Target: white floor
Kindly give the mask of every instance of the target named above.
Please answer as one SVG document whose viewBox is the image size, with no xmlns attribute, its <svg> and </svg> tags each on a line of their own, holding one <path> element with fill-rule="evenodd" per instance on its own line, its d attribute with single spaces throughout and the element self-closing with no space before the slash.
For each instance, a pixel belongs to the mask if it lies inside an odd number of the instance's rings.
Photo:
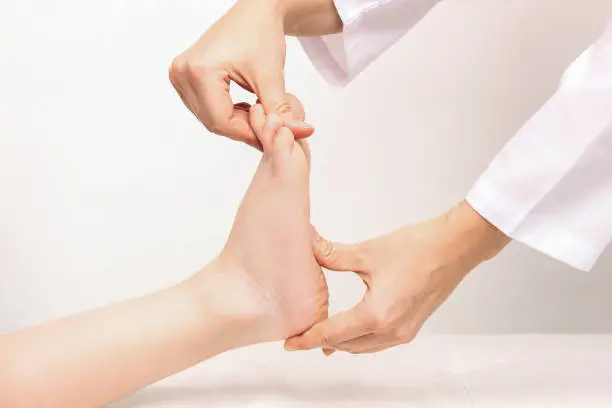
<svg viewBox="0 0 612 408">
<path fill-rule="evenodd" d="M 413 344 L 375 355 L 359 356 L 340 354 L 325 359 L 319 352 L 285 353 L 276 343 L 236 351 L 206 362 L 195 368 L 161 382 L 117 404 L 113 408 L 169 407 L 228 408 L 362 408 L 412 408 L 473 407 L 477 408 L 534 407 L 575 408 L 612 407 L 612 335 L 575 335 L 569 336 L 510 335 L 506 336 L 450 336 L 422 337 Z"/>
</svg>

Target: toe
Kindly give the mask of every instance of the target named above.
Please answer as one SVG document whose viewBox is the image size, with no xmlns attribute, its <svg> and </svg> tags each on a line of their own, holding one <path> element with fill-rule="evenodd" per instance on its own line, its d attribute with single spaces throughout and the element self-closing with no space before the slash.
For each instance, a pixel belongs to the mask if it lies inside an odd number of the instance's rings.
<svg viewBox="0 0 612 408">
<path fill-rule="evenodd" d="M 309 144 L 306 140 L 300 139 L 302 140 L 297 140 L 297 143 L 300 147 L 305 155 L 308 166 L 310 169 L 311 159 L 311 152 Z"/>
<path fill-rule="evenodd" d="M 286 99 L 288 103 L 291 107 L 293 114 L 293 119 L 297 121 L 305 121 L 305 112 L 302 104 L 298 98 L 294 94 L 286 93 Z"/>
<path fill-rule="evenodd" d="M 294 135 L 289 129 L 285 127 L 281 127 L 276 134 L 273 143 L 273 154 L 278 157 L 282 158 L 286 157 L 291 154 L 295 143 Z"/>
</svg>

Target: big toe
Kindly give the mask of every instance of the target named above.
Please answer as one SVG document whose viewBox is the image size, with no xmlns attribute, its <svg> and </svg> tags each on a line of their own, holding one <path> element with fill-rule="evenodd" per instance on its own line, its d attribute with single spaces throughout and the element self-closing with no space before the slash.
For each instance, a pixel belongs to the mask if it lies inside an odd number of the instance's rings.
<svg viewBox="0 0 612 408">
<path fill-rule="evenodd" d="M 300 177 L 296 180 L 302 180 L 308 182 L 309 174 L 309 151 L 306 143 L 304 147 L 296 141 L 292 132 L 287 127 L 281 127 L 276 134 L 272 143 L 271 149 L 265 150 L 265 154 L 277 175 L 285 177 Z"/>
<path fill-rule="evenodd" d="M 286 99 L 288 103 L 291 107 L 293 114 L 293 120 L 301 121 L 305 121 L 305 113 L 304 108 L 300 100 L 293 94 L 287 93 L 286 95 Z"/>
</svg>

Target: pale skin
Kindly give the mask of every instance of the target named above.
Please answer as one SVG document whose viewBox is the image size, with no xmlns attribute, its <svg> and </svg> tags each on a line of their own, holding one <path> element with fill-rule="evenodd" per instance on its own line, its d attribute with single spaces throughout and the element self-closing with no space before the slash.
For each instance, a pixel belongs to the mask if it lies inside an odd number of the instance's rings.
<svg viewBox="0 0 612 408">
<path fill-rule="evenodd" d="M 339 350 L 355 353 L 376 352 L 412 340 L 426 320 L 450 295 L 468 273 L 481 263 L 494 257 L 510 242 L 509 238 L 474 211 L 467 202 L 462 202 L 433 220 L 405 227 L 387 235 L 354 245 L 331 244 L 320 237 L 314 247 L 320 264 L 329 269 L 353 271 L 360 275 L 368 288 L 364 299 L 355 309 L 335 316 L 318 324 L 302 335 L 288 340 L 286 347 L 291 350 L 322 347 L 326 354 Z M 233 105 L 227 90 L 230 81 L 234 81 L 257 95 L 267 112 L 277 112 L 298 138 L 310 136 L 312 127 L 295 122 L 285 96 L 284 68 L 285 58 L 285 35 L 305 36 L 330 34 L 342 31 L 343 25 L 332 0 L 239 0 L 233 8 L 224 16 L 189 49 L 175 60 L 170 71 L 171 80 L 187 106 L 207 128 L 219 134 L 259 147 L 246 123 L 246 104 Z M 266 58 L 259 58 L 265 52 Z"/>
<path fill-rule="evenodd" d="M 0 406 L 21 407 L 97 407 L 106 405 L 148 385 L 226 351 L 252 344 L 289 338 L 287 349 L 324 348 L 328 354 L 335 350 L 358 353 L 379 351 L 411 340 L 428 317 L 475 266 L 495 256 L 510 241 L 464 202 L 436 219 L 357 245 L 338 245 L 316 238 L 313 256 L 309 215 L 309 146 L 293 139 L 308 137 L 313 131 L 285 91 L 283 76 L 285 52 L 284 35 L 316 35 L 340 31 L 343 27 L 330 0 L 240 0 L 235 8 L 172 65 L 170 78 L 188 107 L 212 131 L 249 144 L 264 151 L 264 155 L 238 213 L 227 244 L 219 256 L 190 279 L 153 294 L 14 333 L 0 335 Z M 319 264 L 334 270 L 351 270 L 361 275 L 368 288 L 363 301 L 354 309 L 327 319 L 328 292 Z M 227 89 L 231 79 L 257 94 L 264 107 L 232 103 Z M 264 46 L 270 58 L 258 58 Z"/>
<path fill-rule="evenodd" d="M 249 105 L 243 102 L 232 102 L 229 93 L 229 83 L 233 82 L 256 95 L 268 114 L 277 113 L 298 139 L 310 136 L 315 129 L 296 118 L 285 89 L 284 70 L 286 52 L 285 33 L 313 35 L 341 31 L 342 23 L 335 10 L 333 2 L 326 0 L 241 0 L 192 46 L 174 60 L 170 69 L 170 79 L 184 103 L 209 131 L 243 142 L 260 149 L 261 145 L 249 123 Z"/>
<path fill-rule="evenodd" d="M 304 350 L 322 347 L 327 355 L 336 350 L 354 353 L 375 353 L 394 346 L 411 342 L 429 317 L 448 297 L 468 274 L 478 265 L 493 258 L 511 241 L 474 211 L 465 201 L 441 216 L 419 224 L 411 225 L 388 234 L 362 243 L 347 245 L 332 243 L 320 237 L 315 242 L 315 256 L 321 265 L 333 271 L 353 271 L 361 277 L 367 289 L 362 301 L 351 310 L 341 313 L 319 323 L 302 335 L 288 340 L 285 346 L 288 350 Z"/>
<path fill-rule="evenodd" d="M 73 316 L 21 331 L 0 336 L 0 406 L 16 408 L 75 407 L 96 407 L 105 406 L 150 384 L 226 351 L 256 343 L 282 340 L 302 332 L 327 316 L 327 288 L 321 270 L 312 253 L 312 236 L 309 219 L 309 153 L 307 144 L 295 142 L 293 135 L 275 114 L 266 119 L 262 107 L 255 107 L 250 118 L 254 131 L 264 150 L 263 158 L 240 207 L 228 241 L 220 255 L 201 271 L 186 281 L 147 296 Z"/>
</svg>

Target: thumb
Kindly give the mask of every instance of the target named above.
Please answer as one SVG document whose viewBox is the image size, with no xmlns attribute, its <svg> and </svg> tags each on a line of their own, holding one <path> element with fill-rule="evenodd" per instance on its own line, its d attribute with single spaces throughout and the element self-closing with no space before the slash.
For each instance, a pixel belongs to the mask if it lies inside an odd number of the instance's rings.
<svg viewBox="0 0 612 408">
<path fill-rule="evenodd" d="M 370 333 L 372 329 L 371 315 L 367 310 L 366 305 L 363 301 L 354 308 L 337 314 L 315 325 L 310 329 L 304 333 L 286 340 L 285 347 L 286 351 L 307 350 L 321 347 L 329 349 L 337 345 L 354 339 Z"/>
<path fill-rule="evenodd" d="M 257 96 L 264 108 L 266 115 L 274 113 L 278 114 L 284 120 L 294 120 L 292 109 L 286 94 L 283 71 L 276 75 L 262 75 L 257 82 Z"/>
<path fill-rule="evenodd" d="M 345 271 L 364 272 L 364 254 L 361 246 L 357 244 L 350 245 L 335 243 L 328 241 L 319 235 L 315 229 L 312 229 L 313 251 L 315 258 L 320 265 L 330 270 L 339 271 Z"/>
</svg>

